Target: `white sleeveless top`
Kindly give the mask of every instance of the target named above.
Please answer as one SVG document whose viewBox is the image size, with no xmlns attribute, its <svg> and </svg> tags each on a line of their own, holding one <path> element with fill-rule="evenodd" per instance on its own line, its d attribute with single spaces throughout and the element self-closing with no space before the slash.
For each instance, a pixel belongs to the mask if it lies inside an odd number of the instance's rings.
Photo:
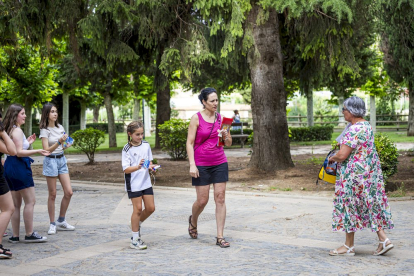
<svg viewBox="0 0 414 276">
<path fill-rule="evenodd" d="M 29 142 L 28 142 L 24 133 L 23 134 L 23 143 L 22 148 L 23 150 L 27 150 L 30 146 Z M 12 126 L 15 128 L 17 128 L 17 126 Z"/>
</svg>

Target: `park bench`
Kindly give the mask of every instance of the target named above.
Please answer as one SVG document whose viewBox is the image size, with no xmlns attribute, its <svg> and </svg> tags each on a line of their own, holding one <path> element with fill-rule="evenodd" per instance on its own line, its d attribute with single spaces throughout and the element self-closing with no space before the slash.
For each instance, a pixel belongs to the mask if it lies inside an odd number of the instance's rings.
<svg viewBox="0 0 414 276">
<path fill-rule="evenodd" d="M 241 148 L 244 148 L 244 144 L 247 139 L 249 136 L 249 134 L 243 134 L 243 126 L 247 127 L 250 125 L 246 122 L 241 122 L 239 123 L 232 123 L 231 127 L 240 127 L 241 132 L 240 134 L 236 134 L 232 135 L 232 138 L 236 138 L 240 139 L 241 143 Z"/>
</svg>

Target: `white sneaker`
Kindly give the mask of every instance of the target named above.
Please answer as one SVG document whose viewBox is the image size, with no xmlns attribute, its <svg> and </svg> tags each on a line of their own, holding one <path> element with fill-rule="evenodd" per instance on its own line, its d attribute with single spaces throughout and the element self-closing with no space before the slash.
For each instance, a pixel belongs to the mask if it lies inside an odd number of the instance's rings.
<svg viewBox="0 0 414 276">
<path fill-rule="evenodd" d="M 135 249 L 143 250 L 148 248 L 147 247 L 143 241 L 139 238 L 136 240 L 131 239 L 131 241 L 130 248 Z"/>
<path fill-rule="evenodd" d="M 75 229 L 75 227 L 67 223 L 65 219 L 63 222 L 60 222 L 56 221 L 56 226 L 57 230 L 62 231 L 74 231 Z"/>
<path fill-rule="evenodd" d="M 49 235 L 53 235 L 56 234 L 56 225 L 50 224 L 50 226 L 48 232 Z"/>
</svg>

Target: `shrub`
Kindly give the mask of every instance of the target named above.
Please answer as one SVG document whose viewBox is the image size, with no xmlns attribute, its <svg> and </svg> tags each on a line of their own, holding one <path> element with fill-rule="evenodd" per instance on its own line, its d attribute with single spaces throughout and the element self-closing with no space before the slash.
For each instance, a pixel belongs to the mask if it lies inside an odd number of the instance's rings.
<svg viewBox="0 0 414 276">
<path fill-rule="evenodd" d="M 90 124 L 86 124 L 86 128 L 91 128 L 89 127 L 103 131 L 105 132 L 103 133 L 108 133 L 108 124 L 106 123 L 88 123 Z M 116 133 L 120 133 L 124 132 L 124 124 L 122 123 L 115 123 Z M 76 125 L 70 125 L 69 128 L 69 134 L 73 133 L 78 130 L 80 130 L 80 125 L 78 124 Z M 40 132 L 38 124 L 37 126 L 33 125 L 32 128 L 32 133 L 36 133 L 37 136 L 39 136 Z"/>
<path fill-rule="evenodd" d="M 103 131 L 91 128 L 88 128 L 84 130 L 79 130 L 70 135 L 74 140 L 74 145 L 73 143 L 74 148 L 78 149 L 85 153 L 89 160 L 89 164 L 94 163 L 94 155 L 97 149 L 105 140 L 105 134 Z"/>
<path fill-rule="evenodd" d="M 294 141 L 300 142 L 303 141 L 324 141 L 329 140 L 331 139 L 334 127 L 331 125 L 327 125 L 325 126 L 300 127 L 290 128 L 289 129 L 290 133 L 289 137 L 291 142 Z"/>
<path fill-rule="evenodd" d="M 253 129 L 247 128 L 245 129 L 243 129 L 243 134 L 247 134 L 250 135 L 253 131 Z M 231 129 L 230 132 L 231 135 L 237 134 L 241 134 L 241 130 L 239 129 L 235 130 Z"/>
<path fill-rule="evenodd" d="M 178 119 L 172 119 L 170 120 L 163 123 L 165 124 L 158 125 L 160 139 L 160 143 L 163 150 L 167 151 L 173 160 L 186 159 L 187 157 L 186 144 L 189 122 L 190 121 L 186 121 Z"/>
<path fill-rule="evenodd" d="M 235 145 L 240 145 L 241 143 L 241 138 L 232 138 L 232 144 Z M 253 129 L 248 128 L 244 128 L 246 129 L 243 129 L 243 134 L 250 135 L 252 132 L 253 134 Z M 235 130 L 231 129 L 230 132 L 231 135 L 240 134 L 241 134 L 241 130 L 239 129 Z M 249 137 L 245 142 L 247 145 Z"/>
<path fill-rule="evenodd" d="M 90 124 L 86 124 L 87 129 L 88 128 L 92 128 L 103 131 L 104 133 L 108 133 L 108 123 L 88 123 Z M 120 133 L 124 132 L 124 124 L 122 123 L 115 123 L 115 125 L 116 133 Z"/>
<path fill-rule="evenodd" d="M 379 157 L 383 173 L 384 181 L 386 182 L 388 178 L 397 173 L 398 157 L 399 154 L 395 145 L 389 138 L 388 136 L 382 133 L 377 133 L 374 138 L 375 144 Z"/>
<path fill-rule="evenodd" d="M 80 129 L 80 125 L 70 125 L 69 128 L 69 134 L 73 133 L 78 130 Z M 40 134 L 40 130 L 38 125 L 33 125 L 32 128 L 32 133 L 35 133 L 38 137 Z"/>
</svg>

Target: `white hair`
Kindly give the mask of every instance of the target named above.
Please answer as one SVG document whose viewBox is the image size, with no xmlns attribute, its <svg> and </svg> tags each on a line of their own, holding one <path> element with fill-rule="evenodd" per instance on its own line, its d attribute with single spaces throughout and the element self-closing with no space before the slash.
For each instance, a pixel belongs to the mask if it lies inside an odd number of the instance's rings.
<svg viewBox="0 0 414 276">
<path fill-rule="evenodd" d="M 361 98 L 354 96 L 352 96 L 344 101 L 344 106 L 350 113 L 356 117 L 364 117 L 366 113 L 366 108 L 365 103 Z"/>
</svg>

